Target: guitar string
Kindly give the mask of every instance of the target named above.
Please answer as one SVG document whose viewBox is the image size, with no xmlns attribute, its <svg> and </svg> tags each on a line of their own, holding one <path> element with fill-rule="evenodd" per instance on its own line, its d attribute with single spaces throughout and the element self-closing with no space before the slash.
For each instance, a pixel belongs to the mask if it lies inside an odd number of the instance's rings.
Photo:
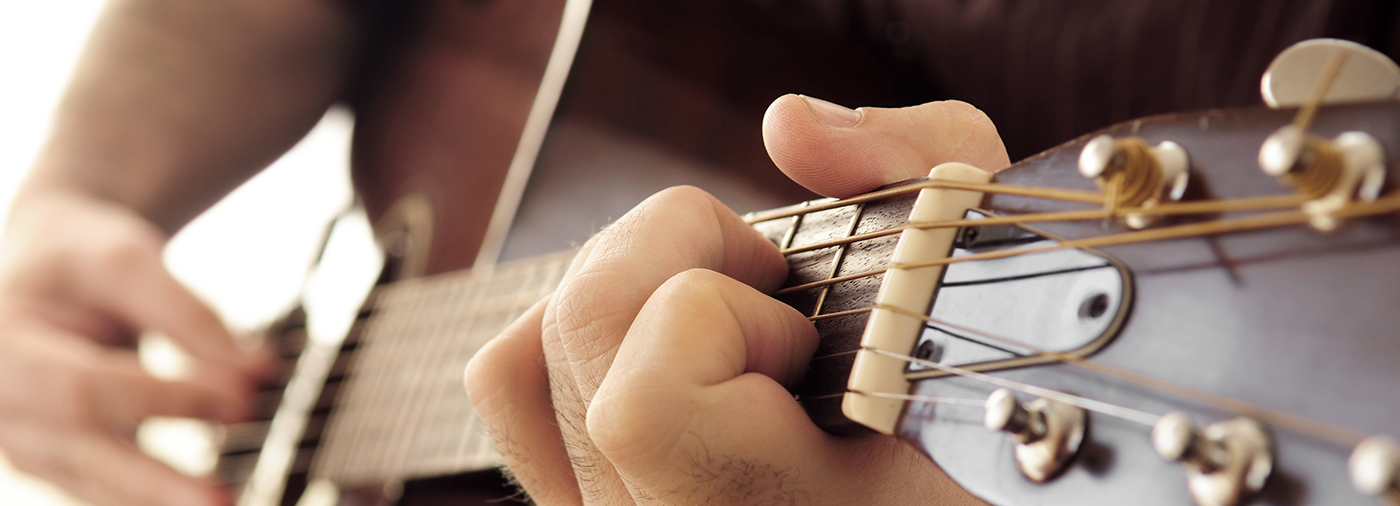
<svg viewBox="0 0 1400 506">
<path fill-rule="evenodd" d="M 939 324 L 1007 344 L 1023 346 L 1037 355 L 1160 391 L 1167 392 L 1244 416 L 1252 416 L 1276 426 L 1288 428 L 1350 447 L 1355 445 L 1368 436 L 1356 431 L 1236 399 L 1193 389 L 1176 383 L 1089 360 L 1081 356 L 1052 352 L 1022 343 L 892 306 L 881 304 L 879 308 L 918 318 L 928 323 Z M 1325 94 L 1334 82 L 1346 60 L 1346 52 L 1338 50 L 1330 59 L 1310 98 L 1294 119 L 1293 125 L 1301 131 L 1307 130 L 1322 102 Z M 1105 190 L 1105 208 L 1100 213 L 1105 221 L 1122 212 L 1115 208 L 1122 180 L 1116 179 Z M 980 373 L 963 374 L 951 367 L 939 367 L 938 363 L 872 349 L 876 353 L 965 376 L 975 377 Z M 1378 205 L 1380 200 L 1358 206 L 1349 206 L 1348 212 L 1337 215 L 1362 215 L 1368 211 L 1384 211 L 1395 206 Z M 1143 234 L 1142 240 L 1153 240 L 1151 234 Z M 1280 218 L 1293 213 L 1278 213 Z M 896 264 L 895 268 L 912 268 Z M 1295 194 L 1293 198 L 1297 199 L 1303 196 Z M 1061 241 L 1061 245 L 1074 241 Z"/>
<path fill-rule="evenodd" d="M 809 317 L 812 321 L 866 313 L 877 309 L 887 309 L 928 322 L 975 334 L 991 340 L 1028 349 L 1037 356 L 1041 356 L 1063 363 L 1198 402 L 1240 415 L 1259 419 L 1274 425 L 1346 446 L 1354 446 L 1368 436 L 1357 431 L 1241 400 L 1197 390 L 1179 384 L 1090 360 L 1086 358 L 1068 354 L 1052 352 L 1023 343 L 974 329 L 944 321 L 893 306 L 878 305 L 874 307 L 849 310 Z"/>
<path fill-rule="evenodd" d="M 1102 194 L 1090 191 L 1034 187 L 996 183 L 975 183 L 937 180 L 927 180 L 903 186 L 881 190 L 843 199 L 826 199 L 806 202 L 803 205 L 751 213 L 745 216 L 744 220 L 750 225 L 768 221 L 824 211 L 856 204 L 880 200 L 915 192 L 925 189 L 937 189 L 960 190 L 1033 197 L 1097 205 L 1102 205 L 1104 201 Z"/>
<path fill-rule="evenodd" d="M 1339 48 L 1334 53 L 1329 60 L 1327 65 L 1315 84 L 1308 100 L 1298 112 L 1294 119 L 1293 124 L 1300 132 L 1306 132 L 1323 102 L 1325 95 L 1337 78 L 1347 58 L 1347 51 Z"/>
<path fill-rule="evenodd" d="M 1211 221 L 1099 236 L 1090 238 L 1058 241 L 1055 245 L 1033 248 L 998 251 L 903 264 L 894 264 L 888 267 L 806 283 L 778 290 L 775 294 L 782 295 L 882 274 L 891 269 L 912 269 L 945 265 L 962 262 L 997 259 L 1069 249 L 1084 249 L 1172 239 L 1206 236 L 1226 233 L 1309 223 L 1311 216 L 1300 210 L 1260 214 L 1246 217 Z M 1348 204 L 1332 214 L 1335 218 L 1361 217 L 1400 211 L 1400 196 L 1389 196 L 1370 202 Z"/>
<path fill-rule="evenodd" d="M 1004 388 L 1015 390 L 1079 407 L 1088 410 L 1149 426 L 1154 426 L 1161 417 L 1156 415 L 1127 407 L 1016 381 L 985 374 L 958 367 L 944 365 L 932 361 L 879 349 L 868 348 L 865 350 L 876 354 L 943 371 Z M 853 390 L 857 395 L 868 395 L 867 393 Z"/>
<path fill-rule="evenodd" d="M 805 202 L 799 205 L 767 211 L 760 211 L 748 214 L 743 218 L 749 225 L 785 218 L 831 210 L 852 205 L 890 198 L 927 189 L 961 190 L 995 194 L 1022 196 L 1102 206 L 1107 202 L 1104 193 L 1092 191 L 1034 187 L 993 182 L 979 183 L 933 180 L 927 180 L 899 187 L 877 191 L 843 199 L 825 199 Z M 1181 212 L 1152 211 L 1158 209 L 1189 208 L 1202 205 L 1228 205 L 1233 202 L 1238 202 L 1246 206 L 1267 204 L 1270 200 L 1278 201 L 1271 206 L 1282 206 L 1298 203 L 1296 195 L 1247 198 L 1193 202 L 1172 202 L 1146 208 L 1118 208 L 1120 214 L 1177 214 Z M 1226 207 L 1220 211 L 1238 210 Z M 1185 211 L 1191 213 L 1201 211 Z"/>
<path fill-rule="evenodd" d="M 919 318 L 977 334 L 998 341 L 1032 349 L 1037 355 L 1199 402 L 1241 415 L 1254 417 L 1275 425 L 1352 447 L 1367 436 L 1356 431 L 1232 398 L 1195 390 L 1185 386 L 1070 355 L 1050 352 L 978 331 L 935 320 L 924 315 L 915 315 Z M 895 264 L 888 268 L 783 289 L 779 294 L 833 284 L 887 272 L 889 268 L 920 268 L 965 261 L 984 260 L 1074 248 L 1088 248 L 1111 245 L 1218 234 L 1228 232 L 1306 223 L 1309 217 L 1300 210 L 1125 233 L 1078 240 L 1060 241 L 1055 246 L 996 252 L 910 264 Z M 1001 223 L 1018 224 L 1030 221 L 1050 221 L 1072 217 L 1082 219 L 1106 218 L 1135 211 L 1109 208 L 1097 210 L 1044 213 L 1038 215 L 995 217 L 977 220 L 952 220 L 903 226 L 828 242 L 833 244 L 803 246 L 804 251 L 888 235 L 912 228 L 928 229 Z M 1217 212 L 1250 208 L 1258 209 L 1295 206 L 1305 199 L 1295 194 L 1284 196 L 1175 204 L 1168 204 L 1143 211 L 1170 214 Z M 1335 214 L 1339 219 L 1392 212 L 1400 208 L 1400 201 L 1391 196 L 1373 202 L 1349 204 Z M 812 321 L 869 312 L 873 307 L 812 316 Z M 841 201 L 824 203 L 828 209 L 840 207 Z M 784 254 L 799 248 L 786 248 Z"/>
<path fill-rule="evenodd" d="M 928 222 L 914 222 L 904 225 L 796 247 L 787 247 L 779 250 L 785 255 L 811 251 L 894 235 L 909 229 L 923 230 L 972 226 L 1015 225 L 1042 222 L 1087 221 L 1136 214 L 1147 216 L 1159 216 L 1221 213 L 1226 212 L 1252 211 L 1296 207 L 1304 203 L 1306 199 L 1297 195 L 1276 196 L 1163 204 L 1148 208 L 1120 208 L 1115 213 L 1101 208 L 1083 210 L 1031 213 L 1019 215 L 991 216 L 980 219 L 959 219 Z"/>
<path fill-rule="evenodd" d="M 913 394 L 904 394 L 877 392 L 852 392 L 865 396 L 881 398 L 922 402 L 945 405 L 968 406 L 976 407 L 985 409 L 985 400 L 962 398 L 939 397 Z"/>
<path fill-rule="evenodd" d="M 1199 390 L 1166 380 L 1102 363 L 1077 355 L 1049 351 L 1035 346 L 943 320 L 895 306 L 881 304 L 874 308 L 889 310 L 906 316 L 980 336 L 990 340 L 1027 349 L 1035 355 L 1101 374 L 1212 406 L 1229 412 L 1262 420 L 1270 424 L 1292 430 L 1346 446 L 1354 446 L 1369 435 L 1346 428 L 1311 419 L 1249 402 Z"/>
</svg>

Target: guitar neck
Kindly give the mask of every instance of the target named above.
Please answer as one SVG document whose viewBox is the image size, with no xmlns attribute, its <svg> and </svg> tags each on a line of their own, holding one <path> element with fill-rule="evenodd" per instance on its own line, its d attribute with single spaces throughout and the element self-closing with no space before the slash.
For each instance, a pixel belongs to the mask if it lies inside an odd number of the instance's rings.
<svg viewBox="0 0 1400 506">
<path fill-rule="evenodd" d="M 574 254 L 569 252 L 504 264 L 490 270 L 471 270 L 388 284 L 376 289 L 366 307 L 370 319 L 349 341 L 355 343 L 337 362 L 343 363 L 354 356 L 333 402 L 334 410 L 309 470 L 311 475 L 347 486 L 370 485 L 403 478 L 437 476 L 488 469 L 501 462 L 460 387 L 461 368 L 486 342 L 557 287 Z M 819 425 L 833 432 L 861 431 L 840 413 L 839 400 L 864 321 L 863 313 L 820 319 L 816 322 L 825 338 L 804 384 L 796 392 Z M 782 248 L 801 248 L 905 223 L 913 198 L 913 193 L 866 204 L 804 213 L 793 218 L 757 223 L 756 229 Z M 884 265 L 894 245 L 894 237 L 855 249 L 833 246 L 791 255 L 790 286 Z M 808 314 L 830 315 L 867 306 L 880 282 L 878 277 L 830 287 L 817 297 L 804 293 L 785 298 L 787 302 Z"/>
<path fill-rule="evenodd" d="M 371 319 L 361 335 L 347 382 L 335 403 L 335 414 L 327 428 L 322 446 L 312 466 L 312 475 L 351 485 L 376 484 L 403 478 L 437 476 L 492 468 L 500 461 L 460 385 L 463 365 L 486 343 L 530 307 L 555 289 L 574 254 L 570 252 L 502 265 L 490 270 L 479 269 L 393 283 L 378 288 L 372 296 Z"/>
</svg>

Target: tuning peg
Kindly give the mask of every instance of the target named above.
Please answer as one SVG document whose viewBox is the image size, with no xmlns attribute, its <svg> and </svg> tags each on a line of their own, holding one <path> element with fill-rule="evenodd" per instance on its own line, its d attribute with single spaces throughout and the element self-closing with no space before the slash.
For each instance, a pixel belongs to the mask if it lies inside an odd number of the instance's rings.
<svg viewBox="0 0 1400 506">
<path fill-rule="evenodd" d="M 1174 412 L 1163 416 L 1155 426 L 1152 435 L 1154 446 L 1159 455 L 1167 460 L 1194 466 L 1208 473 L 1224 467 L 1229 463 L 1229 455 L 1222 443 L 1204 437 L 1187 414 L 1179 412 Z"/>
<path fill-rule="evenodd" d="M 1165 200 L 1176 201 L 1181 199 L 1189 181 L 1189 158 L 1184 150 L 1174 142 L 1166 141 L 1153 146 L 1136 137 L 1116 139 L 1108 135 L 1100 135 L 1090 140 L 1081 151 L 1079 166 L 1081 174 L 1096 181 L 1100 187 L 1109 190 L 1108 184 L 1117 176 L 1120 187 L 1114 190 L 1115 201 L 1108 204 L 1115 207 L 1152 207 Z M 1131 227 L 1140 229 L 1149 226 L 1154 220 L 1152 216 L 1134 212 L 1125 217 L 1125 222 Z"/>
<path fill-rule="evenodd" d="M 984 423 L 988 429 L 1010 433 L 1015 443 L 1014 456 L 1018 467 L 1025 476 L 1035 482 L 1046 482 L 1058 475 L 1079 450 L 1082 444 L 1087 425 L 1087 417 L 1083 409 L 1067 404 L 1042 398 L 1036 400 L 1027 405 L 1022 405 L 1008 389 L 998 389 L 992 393 L 986 401 Z"/>
<path fill-rule="evenodd" d="M 1287 184 L 1309 200 L 1302 207 L 1310 218 L 1311 226 L 1320 231 L 1329 232 L 1339 227 L 1339 220 L 1334 216 L 1337 211 L 1354 200 L 1371 201 L 1378 197 L 1386 175 L 1384 152 L 1379 143 L 1371 136 L 1362 132 L 1346 132 L 1331 140 L 1309 135 L 1295 125 L 1288 125 L 1271 134 L 1261 146 L 1258 158 L 1261 170 Z"/>
<path fill-rule="evenodd" d="M 1400 96 L 1400 67 L 1384 54 L 1357 43 L 1338 39 L 1313 39 L 1294 44 L 1275 57 L 1261 79 L 1261 96 L 1270 107 L 1276 108 L 1300 106 L 1310 99 L 1319 76 L 1323 74 L 1330 61 L 1340 53 L 1344 54 L 1345 62 L 1336 78 L 1322 98 L 1322 104 L 1386 100 Z"/>
<path fill-rule="evenodd" d="M 1272 471 L 1271 438 L 1257 422 L 1244 418 L 1238 418 L 1211 425 L 1202 430 L 1196 427 L 1189 416 L 1180 412 L 1174 412 L 1163 416 L 1154 427 L 1152 434 L 1153 445 L 1160 456 L 1169 461 L 1181 463 L 1187 476 L 1188 491 L 1197 506 L 1234 506 L 1258 492 Z"/>
<path fill-rule="evenodd" d="M 1363 493 L 1373 496 L 1388 496 L 1392 501 L 1400 502 L 1400 444 L 1386 436 L 1373 436 L 1362 441 L 1355 449 L 1349 461 L 1349 472 L 1354 486 Z"/>
<path fill-rule="evenodd" d="M 1020 403 L 1008 389 L 998 389 L 991 394 L 985 404 L 984 424 L 990 430 L 1007 432 L 1013 435 L 1018 443 L 1029 443 L 1037 441 L 1043 438 L 1046 432 L 1046 426 L 1043 414 L 1039 412 L 1031 412 Z"/>
</svg>

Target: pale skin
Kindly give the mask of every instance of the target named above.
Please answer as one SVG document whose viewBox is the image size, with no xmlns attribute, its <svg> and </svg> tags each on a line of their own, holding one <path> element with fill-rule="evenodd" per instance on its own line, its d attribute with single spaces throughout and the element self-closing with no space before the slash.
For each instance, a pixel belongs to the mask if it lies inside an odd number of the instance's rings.
<svg viewBox="0 0 1400 506">
<path fill-rule="evenodd" d="M 138 422 L 150 416 L 185 416 L 229 423 L 249 416 L 253 385 L 268 373 L 268 357 L 241 344 L 202 303 L 164 270 L 159 256 L 168 236 L 297 141 L 341 92 L 357 33 L 350 15 L 329 0 L 116 0 L 107 8 L 58 113 L 51 138 L 15 202 L 0 251 L 0 448 L 15 465 L 97 505 L 228 505 L 227 493 L 208 480 L 183 476 L 139 452 L 131 441 Z M 714 200 L 693 189 L 674 189 L 654 197 L 588 244 L 558 295 L 531 311 L 473 362 L 468 387 L 522 485 L 542 504 L 625 504 L 652 496 L 667 503 L 832 503 L 942 499 L 954 504 L 971 500 L 922 457 L 889 438 L 837 439 L 816 430 L 785 393 L 800 375 L 815 338 L 805 320 L 762 295 L 781 279 L 784 266 L 774 250 Z M 763 131 L 774 160 L 794 178 L 821 193 L 844 196 L 924 173 L 939 161 L 958 160 L 993 169 L 1007 164 L 992 125 L 977 110 L 957 102 L 846 114 L 791 95 L 774 102 Z M 196 363 L 190 378 L 160 381 L 140 369 L 130 344 L 147 330 L 165 333 L 190 352 Z"/>
<path fill-rule="evenodd" d="M 0 448 L 17 468 L 57 484 L 81 500 L 100 505 L 229 505 L 227 493 L 208 480 L 184 476 L 141 453 L 132 442 L 137 423 L 150 416 L 178 416 L 229 422 L 247 418 L 253 402 L 253 385 L 269 373 L 269 357 L 238 342 L 213 312 L 168 274 L 160 256 L 168 236 L 292 145 L 309 130 L 339 94 L 355 38 L 350 16 L 334 3 L 324 0 L 115 0 L 107 6 L 54 119 L 52 134 L 12 207 L 0 258 Z M 162 332 L 181 345 L 194 359 L 193 375 L 177 381 L 160 381 L 142 370 L 131 346 L 136 336 L 147 331 Z"/>
<path fill-rule="evenodd" d="M 805 316 L 767 296 L 786 276 L 786 265 L 777 249 L 712 197 L 694 188 L 674 188 L 653 196 L 588 242 L 577 255 L 556 294 L 531 309 L 476 356 L 466 370 L 466 389 L 517 481 L 537 503 L 547 505 L 608 504 L 980 504 L 914 449 L 890 437 L 839 438 L 820 431 L 787 392 L 800 380 L 818 337 Z M 847 196 L 926 173 L 933 165 L 956 160 L 994 170 L 1009 164 L 995 127 L 978 110 L 958 102 L 938 102 L 909 108 L 848 110 L 791 95 L 775 100 L 764 121 L 764 140 L 775 163 L 795 180 L 824 195 Z"/>
</svg>

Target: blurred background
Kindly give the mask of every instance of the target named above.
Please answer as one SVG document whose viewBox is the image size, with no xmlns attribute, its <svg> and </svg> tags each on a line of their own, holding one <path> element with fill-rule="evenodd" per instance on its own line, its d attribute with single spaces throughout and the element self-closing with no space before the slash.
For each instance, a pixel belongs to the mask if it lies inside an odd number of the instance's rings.
<svg viewBox="0 0 1400 506">
<path fill-rule="evenodd" d="M 291 306 L 308 283 L 306 274 L 327 224 L 352 203 L 347 167 L 351 117 L 346 110 L 332 110 L 305 140 L 274 165 L 180 232 L 167 249 L 166 262 L 175 275 L 218 310 L 232 328 L 243 330 L 255 329 Z M 10 202 L 47 134 L 50 116 L 77 61 L 83 42 L 105 3 L 101 0 L 64 0 L 60 2 L 0 2 L 0 144 L 0 218 L 9 211 Z M 142 444 L 165 454 L 179 466 L 196 470 L 211 464 L 197 443 L 201 427 L 177 421 L 161 421 L 142 429 Z M 14 471 L 0 453 L 0 505 L 65 506 L 78 504 L 48 485 Z M 358 266 L 361 273 L 375 261 L 367 225 L 353 218 L 336 239 L 340 251 L 354 252 L 337 257 Z M 340 305 L 353 304 L 353 295 L 338 290 L 312 290 L 342 294 Z M 169 355 L 143 351 L 143 358 L 158 364 Z M 321 334 L 336 334 L 322 323 Z"/>
</svg>

